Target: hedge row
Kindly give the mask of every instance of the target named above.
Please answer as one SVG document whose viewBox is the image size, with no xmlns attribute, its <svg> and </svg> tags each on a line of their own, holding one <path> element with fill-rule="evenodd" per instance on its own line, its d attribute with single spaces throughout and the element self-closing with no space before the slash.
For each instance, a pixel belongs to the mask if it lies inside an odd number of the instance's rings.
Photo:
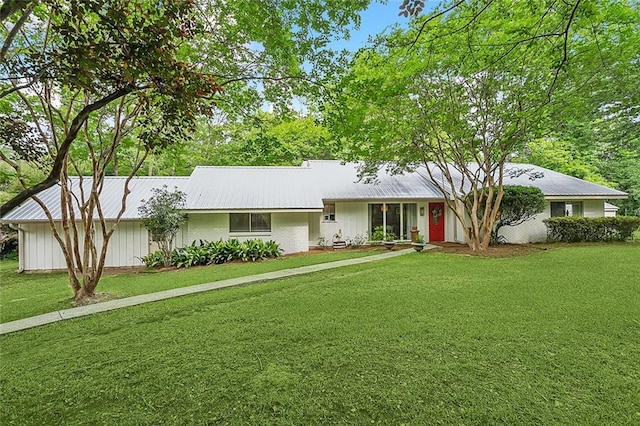
<svg viewBox="0 0 640 426">
<path fill-rule="evenodd" d="M 579 217 L 556 217 L 543 220 L 547 227 L 548 241 L 573 242 L 617 241 L 624 241 L 631 237 L 634 232 L 640 228 L 640 217 L 631 217 L 619 216 L 617 217 L 597 217 L 593 218 Z"/>
<path fill-rule="evenodd" d="M 201 265 L 219 264 L 236 260 L 249 261 L 253 261 L 275 257 L 279 257 L 282 250 L 275 241 L 249 240 L 241 242 L 236 238 L 225 241 L 201 241 L 197 243 L 194 241 L 191 245 L 181 248 L 177 248 L 172 251 L 172 256 L 171 261 L 173 266 L 180 268 Z M 158 267 L 163 265 L 163 255 L 161 251 L 156 251 L 141 258 L 147 267 Z"/>
</svg>

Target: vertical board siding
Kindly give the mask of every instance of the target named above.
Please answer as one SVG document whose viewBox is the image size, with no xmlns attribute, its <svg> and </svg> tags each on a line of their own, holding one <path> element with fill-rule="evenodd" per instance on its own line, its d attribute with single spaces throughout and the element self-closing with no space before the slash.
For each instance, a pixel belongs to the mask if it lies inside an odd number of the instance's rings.
<svg viewBox="0 0 640 426">
<path fill-rule="evenodd" d="M 308 213 L 309 232 L 308 243 L 309 247 L 317 246 L 321 235 L 320 225 L 322 218 L 322 213 Z"/>
<path fill-rule="evenodd" d="M 26 271 L 66 269 L 66 265 L 62 251 L 50 228 L 48 223 L 29 223 L 21 225 L 23 232 L 23 260 L 22 267 Z M 139 221 L 122 221 L 110 239 L 105 262 L 105 267 L 138 266 L 142 265 L 140 258 L 148 253 L 148 235 L 146 229 L 142 227 Z M 96 246 L 99 255 L 103 243 L 101 230 L 99 226 L 96 230 Z M 81 254 L 83 246 L 82 242 L 83 234 L 79 236 L 81 242 L 80 246 Z"/>
</svg>

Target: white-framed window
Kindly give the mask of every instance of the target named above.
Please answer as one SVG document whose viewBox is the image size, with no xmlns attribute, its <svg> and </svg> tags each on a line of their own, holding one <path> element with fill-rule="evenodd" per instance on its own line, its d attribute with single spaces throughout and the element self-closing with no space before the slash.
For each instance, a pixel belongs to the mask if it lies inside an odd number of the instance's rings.
<svg viewBox="0 0 640 426">
<path fill-rule="evenodd" d="M 324 203 L 323 212 L 323 221 L 335 221 L 335 203 Z"/>
<path fill-rule="evenodd" d="M 417 203 L 374 203 L 368 205 L 369 215 L 369 235 L 373 235 L 379 229 L 383 230 L 383 234 L 392 234 L 396 239 L 407 240 L 411 237 L 411 228 L 417 225 Z"/>
<path fill-rule="evenodd" d="M 229 213 L 229 230 L 231 233 L 246 232 L 271 232 L 271 213 Z"/>
<path fill-rule="evenodd" d="M 551 217 L 578 216 L 583 216 L 583 202 L 550 202 L 550 209 Z"/>
</svg>

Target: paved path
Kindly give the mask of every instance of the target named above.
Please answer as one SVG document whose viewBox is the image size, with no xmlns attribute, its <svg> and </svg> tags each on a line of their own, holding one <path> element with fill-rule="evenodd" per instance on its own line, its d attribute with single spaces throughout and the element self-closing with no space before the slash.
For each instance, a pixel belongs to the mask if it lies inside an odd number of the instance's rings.
<svg viewBox="0 0 640 426">
<path fill-rule="evenodd" d="M 224 280 L 179 288 L 158 292 L 119 299 L 52 312 L 36 316 L 0 324 L 0 335 L 31 328 L 55 322 L 64 320 L 146 303 L 233 286 L 245 284 L 272 280 L 299 275 L 346 266 L 372 262 L 402 255 L 413 252 L 413 249 L 404 249 L 397 251 L 391 251 L 375 255 L 307 266 Z M 431 249 L 437 246 L 425 245 L 425 249 Z"/>
</svg>

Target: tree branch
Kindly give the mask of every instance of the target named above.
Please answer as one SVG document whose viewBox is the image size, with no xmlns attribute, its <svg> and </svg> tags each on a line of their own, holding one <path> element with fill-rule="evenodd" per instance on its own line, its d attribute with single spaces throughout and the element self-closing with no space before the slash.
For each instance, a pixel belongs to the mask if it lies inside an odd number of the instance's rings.
<svg viewBox="0 0 640 426">
<path fill-rule="evenodd" d="M 41 182 L 31 187 L 24 190 L 5 203 L 0 208 L 0 218 L 37 193 L 52 186 L 59 181 L 61 171 L 69 150 L 83 124 L 88 118 L 91 113 L 102 108 L 112 101 L 122 97 L 133 91 L 133 87 L 128 86 L 117 90 L 111 94 L 83 108 L 74 119 L 70 128 L 64 140 L 61 144 L 54 160 L 53 167 L 49 175 Z"/>
</svg>

